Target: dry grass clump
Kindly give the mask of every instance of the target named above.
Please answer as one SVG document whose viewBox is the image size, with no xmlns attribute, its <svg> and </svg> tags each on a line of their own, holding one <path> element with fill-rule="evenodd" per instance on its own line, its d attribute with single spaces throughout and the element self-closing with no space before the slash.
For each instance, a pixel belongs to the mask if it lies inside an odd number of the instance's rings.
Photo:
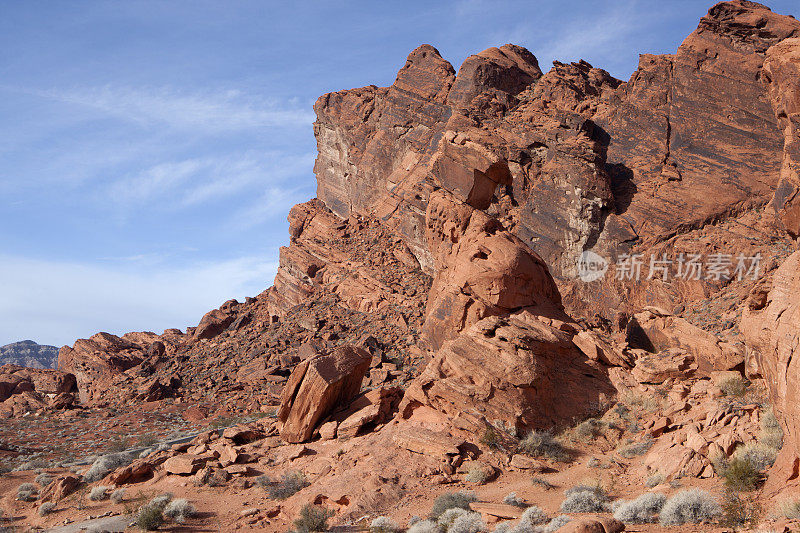
<svg viewBox="0 0 800 533">
<path fill-rule="evenodd" d="M 776 450 L 780 450 L 783 445 L 783 430 L 771 407 L 762 413 L 761 422 L 761 431 L 758 438 L 759 442 Z"/>
<path fill-rule="evenodd" d="M 481 485 L 485 484 L 489 477 L 485 470 L 479 466 L 473 466 L 469 471 L 465 477 L 465 482 Z"/>
<path fill-rule="evenodd" d="M 301 508 L 299 516 L 294 522 L 297 533 L 323 532 L 328 530 L 328 520 L 336 513 L 326 507 L 320 505 L 306 504 Z"/>
<path fill-rule="evenodd" d="M 135 525 L 144 531 L 156 531 L 164 522 L 164 520 L 161 508 L 155 507 L 148 504 L 139 508 L 139 509 L 136 515 Z"/>
<path fill-rule="evenodd" d="M 673 526 L 691 523 L 695 524 L 699 523 L 710 522 L 718 518 L 722 513 L 721 507 L 708 492 L 697 489 L 687 489 L 677 493 L 667 500 L 660 513 L 659 521 L 662 526 Z"/>
<path fill-rule="evenodd" d="M 447 493 L 443 494 L 436 498 L 430 516 L 433 519 L 438 519 L 446 510 L 457 508 L 465 510 L 470 510 L 470 503 L 477 501 L 477 497 L 474 492 L 468 491 L 459 491 L 461 492 Z"/>
<path fill-rule="evenodd" d="M 528 507 L 523 513 L 520 519 L 520 526 L 525 527 L 530 526 L 531 529 L 532 527 L 547 522 L 548 518 L 546 513 L 539 507 L 534 505 L 535 506 Z"/>
<path fill-rule="evenodd" d="M 754 527 L 761 521 L 762 507 L 756 496 L 752 495 L 748 496 L 743 496 L 738 490 L 727 488 L 724 493 L 722 507 L 722 513 L 719 524 L 732 528 L 735 532 L 746 526 L 749 529 Z"/>
<path fill-rule="evenodd" d="M 36 483 L 42 487 L 45 487 L 51 483 L 53 479 L 49 474 L 45 473 L 41 473 L 36 476 L 35 481 Z"/>
<path fill-rule="evenodd" d="M 181 498 L 170 501 L 164 508 L 163 515 L 179 523 L 183 523 L 188 518 L 194 517 L 197 513 L 196 508 L 187 500 Z"/>
<path fill-rule="evenodd" d="M 543 458 L 559 462 L 569 462 L 572 458 L 561 442 L 553 436 L 551 432 L 547 431 L 539 431 L 533 430 L 520 443 L 520 449 L 527 455 L 538 458 Z"/>
<path fill-rule="evenodd" d="M 38 512 L 38 516 L 45 516 L 53 512 L 56 508 L 56 504 L 52 502 L 45 502 L 40 505 Z"/>
<path fill-rule="evenodd" d="M 741 376 L 732 376 L 725 379 L 719 384 L 719 388 L 721 389 L 724 396 L 731 398 L 743 398 L 747 392 L 748 384 Z"/>
<path fill-rule="evenodd" d="M 540 487 L 546 490 L 552 490 L 556 487 L 552 483 L 545 479 L 539 476 L 535 476 L 531 478 L 531 483 Z"/>
<path fill-rule="evenodd" d="M 622 500 L 615 501 L 613 507 L 614 512 L 613 517 L 625 523 L 636 524 L 655 522 L 658 515 L 666 502 L 666 496 L 658 493 L 647 493 L 641 495 L 635 499 L 630 501 Z"/>
<path fill-rule="evenodd" d="M 609 510 L 608 497 L 602 487 L 583 484 L 572 487 L 565 492 L 565 498 L 560 507 L 561 512 L 568 513 L 580 513 L 603 512 Z"/>
<path fill-rule="evenodd" d="M 109 498 L 109 491 L 110 487 L 104 486 L 97 486 L 92 488 L 89 495 L 89 499 L 93 501 L 101 501 Z"/>
<path fill-rule="evenodd" d="M 267 481 L 266 489 L 270 497 L 274 499 L 285 499 L 290 497 L 309 485 L 303 473 L 298 471 L 283 473 L 280 480 L 275 482 L 271 482 Z M 258 483 L 263 485 L 263 482 Z"/>
<path fill-rule="evenodd" d="M 112 493 L 110 497 L 111 501 L 116 504 L 120 503 L 125 499 L 126 491 L 124 488 L 119 488 Z"/>
<path fill-rule="evenodd" d="M 32 483 L 22 483 L 17 489 L 17 500 L 25 502 L 32 502 L 37 500 L 38 496 L 38 488 Z"/>
<path fill-rule="evenodd" d="M 637 443 L 632 443 L 622 447 L 616 451 L 624 458 L 631 458 L 643 455 L 649 451 L 655 441 L 651 438 L 647 438 Z"/>
<path fill-rule="evenodd" d="M 115 453 L 102 456 L 96 459 L 91 466 L 83 475 L 83 480 L 88 483 L 93 483 L 102 479 L 109 473 L 114 470 L 121 467 L 126 466 L 132 462 L 134 458 L 132 455 L 121 453 Z"/>
<path fill-rule="evenodd" d="M 518 507 L 526 507 L 526 503 L 516 495 L 516 492 L 512 492 L 504 496 L 503 503 L 507 505 L 512 505 Z"/>
<path fill-rule="evenodd" d="M 372 521 L 369 529 L 370 533 L 398 533 L 404 530 L 402 527 L 389 517 L 383 516 L 379 516 Z"/>
<path fill-rule="evenodd" d="M 790 520 L 795 519 L 800 519 L 800 499 L 784 499 L 778 503 L 777 508 L 778 513 L 782 516 Z"/>
<path fill-rule="evenodd" d="M 662 474 L 657 472 L 651 475 L 646 479 L 645 484 L 646 488 L 652 488 L 657 486 L 661 484 L 665 481 L 665 476 Z"/>
</svg>

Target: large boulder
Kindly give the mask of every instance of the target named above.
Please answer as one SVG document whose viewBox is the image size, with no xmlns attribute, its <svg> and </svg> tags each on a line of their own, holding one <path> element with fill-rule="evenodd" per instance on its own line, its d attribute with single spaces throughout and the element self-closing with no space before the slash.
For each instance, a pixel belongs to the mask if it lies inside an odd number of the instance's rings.
<svg viewBox="0 0 800 533">
<path fill-rule="evenodd" d="M 400 407 L 401 417 L 410 418 L 418 407 L 426 406 L 446 415 L 455 425 L 475 432 L 491 424 L 514 429 L 519 433 L 536 428 L 550 428 L 566 421 L 591 414 L 615 394 L 602 364 L 591 360 L 573 344 L 569 325 L 533 314 L 527 309 L 504 317 L 492 316 L 479 321 L 443 346 L 407 390 Z"/>
<path fill-rule="evenodd" d="M 499 221 L 443 192 L 436 192 L 431 197 L 426 218 L 428 246 L 432 253 L 436 267 L 436 274 L 428 299 L 423 333 L 431 348 L 438 349 L 444 342 L 479 320 L 487 316 L 505 314 L 524 307 L 538 307 L 544 312 L 557 312 L 561 310 L 559 292 L 544 262 L 518 238 L 504 228 Z"/>
<path fill-rule="evenodd" d="M 329 354 L 316 356 L 301 363 L 295 367 L 283 391 L 280 406 L 277 414 L 282 438 L 288 442 L 297 443 L 309 440 L 319 422 L 335 410 L 347 406 L 360 390 L 362 381 L 371 363 L 371 355 L 363 349 L 346 346 L 341 346 Z"/>
<path fill-rule="evenodd" d="M 645 310 L 635 315 L 628 325 L 628 341 L 635 347 L 650 351 L 659 352 L 677 349 L 692 355 L 697 365 L 696 374 L 701 377 L 709 377 L 713 371 L 742 370 L 744 365 L 744 354 L 742 349 L 731 343 L 721 341 L 717 336 L 698 327 L 683 318 L 666 314 L 657 310 Z"/>
</svg>

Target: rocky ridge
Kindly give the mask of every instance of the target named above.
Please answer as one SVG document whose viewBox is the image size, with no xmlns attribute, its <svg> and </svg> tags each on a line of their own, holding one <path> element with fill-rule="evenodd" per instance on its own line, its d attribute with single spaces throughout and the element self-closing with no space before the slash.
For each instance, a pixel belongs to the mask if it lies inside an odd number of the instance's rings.
<svg viewBox="0 0 800 533">
<path fill-rule="evenodd" d="M 0 347 L 0 365 L 9 364 L 31 368 L 46 369 L 52 369 L 56 368 L 59 349 L 58 347 L 46 345 L 40 345 L 30 340 L 26 340 L 8 344 Z"/>
<path fill-rule="evenodd" d="M 639 67 L 626 83 L 587 63 L 557 64 L 544 74 L 531 52 L 511 44 L 469 57 L 457 71 L 429 44 L 413 50 L 390 88 L 367 87 L 323 95 L 316 104 L 318 198 L 290 210 L 290 246 L 282 248 L 275 284 L 254 299 L 227 302 L 185 332 L 100 334 L 61 349 L 57 377 L 74 381 L 78 405 L 101 410 L 129 402 L 211 405 L 220 412 L 276 414 L 257 423 L 202 434 L 189 443 L 156 452 L 111 473 L 104 484 L 157 483 L 162 479 L 233 480 L 244 490 L 258 473 L 277 474 L 291 465 L 314 481 L 286 502 L 232 520 L 277 530 L 307 501 L 326 504 L 342 522 L 397 505 L 403 498 L 459 482 L 477 468 L 489 479 L 563 469 L 520 453 L 517 439 L 531 430 L 564 430 L 567 441 L 588 419 L 604 429 L 587 444 L 577 437 L 573 444 L 608 465 L 610 475 L 635 485 L 658 473 L 666 482 L 684 478 L 705 487 L 720 481 L 716 460 L 757 444 L 768 419 L 767 395 L 785 433 L 785 443 L 764 491 L 772 497 L 798 480 L 796 384 L 792 377 L 798 324 L 792 289 L 797 285 L 796 168 L 797 76 L 800 23 L 747 0 L 715 4 L 673 55 L 641 55 Z M 626 278 L 620 271 L 627 253 L 656 258 L 720 254 L 760 259 L 759 270 L 742 275 Z M 604 278 L 589 282 L 577 278 L 579 257 L 587 250 L 609 259 L 611 265 Z M 30 397 L 40 402 L 8 415 L 48 408 L 39 388 L 16 385 L 4 403 Z M 728 389 L 736 380 L 748 384 L 742 394 Z M 486 521 L 503 518 L 485 511 Z"/>
</svg>

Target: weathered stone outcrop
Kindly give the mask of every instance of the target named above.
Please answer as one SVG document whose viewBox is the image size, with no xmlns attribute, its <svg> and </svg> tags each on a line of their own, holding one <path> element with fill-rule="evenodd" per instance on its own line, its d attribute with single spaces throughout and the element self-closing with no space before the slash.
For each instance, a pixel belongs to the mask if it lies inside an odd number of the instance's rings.
<svg viewBox="0 0 800 533">
<path fill-rule="evenodd" d="M 778 489 L 787 481 L 800 482 L 800 414 L 798 407 L 800 400 L 800 301 L 798 297 L 800 290 L 800 252 L 795 252 L 769 277 L 753 290 L 745 305 L 743 313 L 741 327 L 756 363 L 757 371 L 764 378 L 769 390 L 771 402 L 782 423 L 785 433 L 784 445 L 772 480 L 774 489 Z"/>
<path fill-rule="evenodd" d="M 444 341 L 455 336 L 461 331 L 486 316 L 507 314 L 522 307 L 536 307 L 543 313 L 556 313 L 561 310 L 558 290 L 543 261 L 518 238 L 506 230 L 499 221 L 468 205 L 457 202 L 448 193 L 436 192 L 431 197 L 426 218 L 428 247 L 434 259 L 436 275 L 428 297 L 426 316 L 423 331 L 426 340 L 433 349 L 438 349 Z"/>
<path fill-rule="evenodd" d="M 319 355 L 301 363 L 295 367 L 283 391 L 280 407 L 277 414 L 282 438 L 288 442 L 297 443 L 310 439 L 318 423 L 334 410 L 346 407 L 359 392 L 363 378 L 370 365 L 371 357 L 366 351 L 348 346 L 343 346 L 326 355 Z"/>
<path fill-rule="evenodd" d="M 778 123 L 784 137 L 783 158 L 779 181 L 773 200 L 773 206 L 777 211 L 785 229 L 795 238 L 800 236 L 800 90 L 797 81 L 800 76 L 800 38 L 791 38 L 774 45 L 767 50 L 762 74 Z"/>
<path fill-rule="evenodd" d="M 46 408 L 62 409 L 71 407 L 74 402 L 73 393 L 77 392 L 76 380 L 72 374 L 52 370 L 28 368 L 7 364 L 0 367 L 0 417 L 19 416 L 31 411 L 36 411 Z"/>
<path fill-rule="evenodd" d="M 414 380 L 406 393 L 400 408 L 401 416 L 408 418 L 418 406 L 427 406 L 447 415 L 456 426 L 476 431 L 490 423 L 522 432 L 535 428 L 548 428 L 575 417 L 588 415 L 613 396 L 614 392 L 602 365 L 587 358 L 571 341 L 574 330 L 570 324 L 539 316 L 526 309 L 504 317 L 492 316 L 477 322 L 441 348 L 419 377 Z"/>
</svg>

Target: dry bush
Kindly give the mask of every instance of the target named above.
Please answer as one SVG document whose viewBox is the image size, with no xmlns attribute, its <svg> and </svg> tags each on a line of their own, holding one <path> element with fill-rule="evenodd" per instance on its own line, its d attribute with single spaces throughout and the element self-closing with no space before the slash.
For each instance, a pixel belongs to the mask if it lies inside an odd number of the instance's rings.
<svg viewBox="0 0 800 533">
<path fill-rule="evenodd" d="M 721 507 L 708 492 L 697 489 L 689 489 L 678 492 L 668 499 L 661 511 L 659 523 L 663 526 L 672 526 L 690 523 L 699 523 L 710 522 L 718 518 L 722 513 Z"/>
<path fill-rule="evenodd" d="M 550 431 L 537 431 L 533 430 L 520 443 L 521 450 L 526 454 L 533 457 L 549 459 L 558 462 L 569 462 L 572 458 L 561 442 L 554 437 Z"/>
</svg>

